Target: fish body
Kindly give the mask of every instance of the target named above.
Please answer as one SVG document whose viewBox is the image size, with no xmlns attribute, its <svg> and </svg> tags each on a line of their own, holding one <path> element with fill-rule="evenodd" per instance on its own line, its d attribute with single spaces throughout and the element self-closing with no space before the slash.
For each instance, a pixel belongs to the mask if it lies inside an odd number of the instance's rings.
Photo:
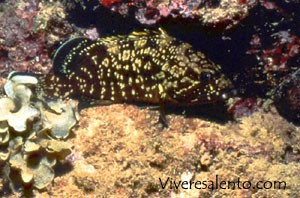
<svg viewBox="0 0 300 198">
<path fill-rule="evenodd" d="M 162 30 L 158 31 L 154 31 L 134 32 L 128 35 L 104 38 L 100 38 L 96 40 L 92 40 L 82 37 L 72 39 L 64 43 L 57 51 L 54 56 L 53 63 L 53 67 L 49 74 L 43 76 L 39 79 L 44 95 L 51 98 L 56 97 L 62 98 L 77 97 L 82 97 L 95 99 L 101 101 L 110 101 L 113 103 L 133 103 L 138 102 L 163 105 L 165 104 L 186 106 L 187 105 L 211 103 L 219 100 L 223 100 L 230 89 L 232 85 L 230 81 L 221 71 L 221 67 L 206 58 L 204 54 L 193 50 L 191 45 L 186 43 L 181 42 L 170 36 Z"/>
</svg>

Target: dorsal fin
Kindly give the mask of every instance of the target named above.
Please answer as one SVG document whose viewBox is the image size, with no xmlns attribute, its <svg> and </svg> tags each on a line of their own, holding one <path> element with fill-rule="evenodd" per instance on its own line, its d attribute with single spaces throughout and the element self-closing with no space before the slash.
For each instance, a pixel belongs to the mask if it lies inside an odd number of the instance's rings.
<svg viewBox="0 0 300 198">
<path fill-rule="evenodd" d="M 142 37 L 147 37 L 153 35 L 161 35 L 165 37 L 166 34 L 168 36 L 166 33 L 166 32 L 161 29 L 157 30 L 153 30 L 143 29 L 145 30 L 138 31 L 134 31 L 132 32 L 128 35 L 119 35 L 102 38 L 98 38 L 97 40 L 99 41 L 110 42 L 117 40 L 121 40 L 127 38 L 135 40 L 140 39 Z"/>
<path fill-rule="evenodd" d="M 60 76 L 64 76 L 68 74 L 68 70 L 72 70 L 72 66 L 76 67 L 76 64 L 72 63 L 76 58 L 73 57 L 78 55 L 77 54 L 87 46 L 91 44 L 93 41 L 85 37 L 78 37 L 76 38 L 70 39 L 64 43 L 59 47 L 54 55 L 53 62 L 53 70 L 56 75 Z"/>
</svg>

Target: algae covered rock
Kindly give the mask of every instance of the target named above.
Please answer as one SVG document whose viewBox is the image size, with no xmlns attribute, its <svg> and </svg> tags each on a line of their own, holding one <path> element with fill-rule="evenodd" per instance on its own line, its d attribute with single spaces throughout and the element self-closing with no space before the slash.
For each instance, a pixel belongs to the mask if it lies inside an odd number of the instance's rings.
<svg viewBox="0 0 300 198">
<path fill-rule="evenodd" d="M 274 99 L 274 103 L 279 113 L 288 120 L 293 122 L 298 125 L 300 124 L 300 69 L 297 70 L 297 71 L 293 73 L 290 77 L 284 80 L 275 90 Z"/>
<path fill-rule="evenodd" d="M 12 72 L 8 77 L 7 81 L 4 87 L 7 97 L 0 98 L 0 163 L 1 171 L 13 192 L 17 192 L 25 188 L 30 188 L 43 189 L 49 185 L 53 180 L 55 175 L 53 167 L 55 166 L 58 160 L 63 160 L 67 155 L 71 153 L 72 145 L 66 141 L 72 128 L 78 122 L 78 115 L 76 105 L 73 101 L 65 103 L 62 101 L 54 101 L 48 102 L 40 96 L 34 91 L 38 83 L 34 75 L 16 72 Z"/>
</svg>

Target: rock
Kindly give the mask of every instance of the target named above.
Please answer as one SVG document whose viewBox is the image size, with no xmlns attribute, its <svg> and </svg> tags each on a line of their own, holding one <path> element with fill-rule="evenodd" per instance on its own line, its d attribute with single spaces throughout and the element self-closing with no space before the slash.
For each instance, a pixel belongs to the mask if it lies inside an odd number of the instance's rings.
<svg viewBox="0 0 300 198">
<path fill-rule="evenodd" d="M 298 69 L 298 70 L 285 80 L 276 88 L 274 96 L 274 102 L 277 109 L 280 114 L 287 119 L 295 122 L 300 125 L 300 69 Z"/>
</svg>

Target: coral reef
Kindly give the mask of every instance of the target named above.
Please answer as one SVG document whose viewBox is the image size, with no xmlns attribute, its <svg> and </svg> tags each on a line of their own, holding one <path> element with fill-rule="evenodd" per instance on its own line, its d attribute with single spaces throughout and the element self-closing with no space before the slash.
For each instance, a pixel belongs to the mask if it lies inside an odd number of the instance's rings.
<svg viewBox="0 0 300 198">
<path fill-rule="evenodd" d="M 271 47 L 262 47 L 266 45 L 261 44 L 261 39 L 257 34 L 253 35 L 253 38 L 250 42 L 252 49 L 247 51 L 247 54 L 252 54 L 256 56 L 258 61 L 257 66 L 253 66 L 249 68 L 248 73 L 252 72 L 253 82 L 260 85 L 262 87 L 264 87 L 264 89 L 269 88 L 268 90 L 276 88 L 288 75 L 292 73 L 298 68 L 298 64 L 300 60 L 300 51 L 299 53 L 300 40 L 298 36 L 289 32 L 290 31 L 284 30 L 286 31 L 280 31 L 271 35 L 274 40 L 271 45 Z"/>
<path fill-rule="evenodd" d="M 210 197 L 284 197 L 295 198 L 299 197 L 300 128 L 292 123 L 299 122 L 299 66 L 300 62 L 299 1 L 248 0 L 142 1 L 101 0 L 75 0 L 37 1 L 11 0 L 0 2 L 0 87 L 5 87 L 5 93 L 0 89 L 0 170 L 0 196 L 12 198 L 24 196 L 19 190 L 38 189 L 33 191 L 33 195 L 37 197 Z M 186 116 L 167 114 L 170 128 L 162 129 L 156 126 L 158 112 L 145 109 L 139 109 L 135 106 L 119 104 L 101 107 L 94 107 L 82 110 L 78 128 L 71 138 L 69 133 L 77 118 L 75 106 L 67 102 L 39 102 L 44 99 L 35 95 L 36 82 L 34 76 L 16 73 L 5 80 L 6 76 L 13 70 L 28 72 L 46 73 L 51 67 L 51 58 L 58 46 L 64 41 L 75 36 L 84 36 L 94 39 L 108 35 L 128 34 L 137 28 L 155 28 L 160 25 L 170 35 L 181 41 L 191 44 L 196 51 L 202 51 L 208 58 L 221 65 L 225 73 L 229 75 L 236 88 L 237 98 L 230 99 L 228 112 L 235 120 L 225 122 L 207 118 L 199 114 L 191 116 L 184 111 Z M 214 180 L 218 174 L 220 180 L 235 181 L 239 178 L 244 181 L 284 181 L 287 189 L 200 189 L 189 190 L 170 188 L 169 183 L 164 190 L 159 179 L 166 181 L 168 177 L 173 181 L 186 180 Z M 9 194 L 9 186 L 15 193 Z M 195 107 L 196 113 L 202 110 Z"/>
<path fill-rule="evenodd" d="M 74 164 L 74 170 L 61 177 L 55 178 L 53 187 L 47 192 L 37 193 L 41 197 L 59 197 L 63 194 L 67 197 L 91 197 L 95 196 L 112 197 L 214 197 L 218 196 L 227 197 L 272 197 L 277 198 L 282 197 L 297 198 L 300 187 L 299 183 L 300 129 L 284 120 L 273 107 L 269 113 L 259 111 L 249 116 L 240 118 L 237 122 L 230 122 L 226 124 L 220 124 L 204 120 L 173 115 L 168 116 L 171 126 L 163 131 L 154 126 L 158 112 L 146 110 L 140 110 L 132 105 L 110 105 L 112 106 L 88 108 L 82 111 L 75 138 L 71 140 L 75 146 L 74 151 L 68 159 Z M 285 190 L 281 189 L 237 189 L 233 190 L 227 189 L 198 189 L 186 190 L 181 188 L 177 190 L 168 186 L 164 190 L 161 186 L 159 178 L 164 181 L 169 177 L 176 181 L 183 180 L 214 180 L 217 174 L 220 180 L 235 181 L 239 176 L 242 181 L 249 180 L 253 183 L 261 180 L 278 181 L 285 181 L 287 185 Z"/>
<path fill-rule="evenodd" d="M 39 101 L 31 90 L 38 82 L 36 78 L 29 75 L 13 72 L 9 76 L 4 87 L 8 97 L 4 97 L 0 99 L 0 166 L 4 181 L 9 184 L 10 189 L 14 192 L 22 190 L 28 190 L 33 187 L 37 189 L 44 189 L 51 183 L 55 175 L 53 168 L 56 164 L 57 160 L 63 160 L 71 151 L 71 144 L 62 140 L 67 138 L 72 127 L 76 124 L 78 117 L 76 117 L 76 106 L 71 102 L 67 105 L 60 102 L 53 102 L 46 105 L 40 100 Z"/>
<path fill-rule="evenodd" d="M 224 0 L 212 1 L 208 0 L 200 1 L 183 1 L 179 0 L 173 1 L 154 1 L 150 0 L 145 2 L 148 7 L 142 7 L 138 8 L 136 13 L 136 17 L 139 22 L 143 24 L 153 24 L 159 22 L 163 18 L 170 17 L 180 19 L 185 19 L 191 20 L 198 23 L 201 25 L 212 28 L 217 28 L 223 30 L 231 28 L 237 24 L 248 15 L 249 6 L 253 6 L 248 3 L 235 0 Z"/>
<path fill-rule="evenodd" d="M 247 96 L 256 94 L 261 97 L 269 97 L 273 92 L 272 90 L 276 87 L 291 74 L 295 72 L 299 66 L 300 61 L 299 42 L 300 31 L 296 28 L 299 24 L 299 16 L 295 10 L 291 7 L 292 5 L 297 6 L 297 4 L 289 3 L 284 3 L 269 1 L 260 1 L 260 5 L 256 6 L 252 9 L 252 15 L 249 15 L 249 20 L 256 21 L 248 24 L 249 25 L 253 25 L 254 30 L 248 28 L 249 34 L 247 36 L 248 45 L 244 52 L 245 60 L 240 63 L 245 65 L 239 74 L 235 75 L 237 84 L 241 84 L 240 88 Z"/>
<path fill-rule="evenodd" d="M 0 30 L 0 75 L 2 78 L 7 76 L 10 72 L 14 70 L 26 72 L 45 72 L 51 67 L 51 62 L 49 58 L 53 53 L 59 42 L 66 40 L 74 31 L 70 24 L 66 20 L 65 12 L 64 12 L 62 4 L 58 1 L 41 1 L 35 0 L 31 1 L 13 0 L 12 1 L 8 1 L 0 5 Z"/>
<path fill-rule="evenodd" d="M 228 109 L 228 113 L 231 114 L 234 119 L 240 118 L 245 116 L 249 116 L 253 113 L 259 109 L 260 109 L 261 105 L 262 102 L 260 101 L 256 98 L 244 98 L 246 99 L 238 98 L 233 98 L 228 101 L 229 105 Z"/>
<path fill-rule="evenodd" d="M 14 0 L 0 4 L 2 16 L 1 20 L 0 47 L 0 75 L 4 78 L 12 70 L 32 72 L 31 71 L 46 73 L 51 65 L 50 57 L 54 54 L 54 50 L 65 40 L 76 35 L 84 35 L 93 39 L 106 34 L 126 34 L 137 28 L 150 27 L 146 24 L 154 24 L 162 26 L 173 36 L 192 44 L 194 48 L 205 53 L 211 59 L 220 64 L 231 77 L 239 93 L 245 97 L 269 97 L 270 91 L 279 85 L 287 76 L 295 71 L 299 62 L 299 32 L 297 28 L 299 15 L 294 7 L 298 2 L 249 1 L 224 0 L 216 1 L 173 1 L 169 2 L 161 1 L 101 1 L 97 0 L 55 1 L 38 1 L 24 2 L 20 0 Z M 70 23 L 80 27 L 73 27 Z M 233 31 L 224 31 L 229 29 Z"/>
<path fill-rule="evenodd" d="M 87 0 L 71 1 L 67 0 L 63 1 L 70 11 L 73 9 L 81 10 L 83 13 L 87 13 L 91 11 L 100 12 L 106 12 L 111 11 L 112 15 L 105 18 L 100 16 L 99 20 L 109 20 L 110 17 L 127 18 L 125 19 L 136 20 L 129 25 L 138 25 L 136 24 L 149 25 L 160 24 L 164 22 L 166 18 L 169 18 L 188 21 L 192 21 L 198 25 L 208 27 L 206 28 L 225 30 L 230 29 L 235 26 L 248 15 L 249 9 L 253 7 L 257 2 L 253 1 L 223 0 L 211 1 L 212 0 L 196 1 L 184 1 L 180 0 L 172 1 L 164 1 L 166 0 L 155 1 L 151 0 L 137 1 L 107 0 Z"/>
</svg>

